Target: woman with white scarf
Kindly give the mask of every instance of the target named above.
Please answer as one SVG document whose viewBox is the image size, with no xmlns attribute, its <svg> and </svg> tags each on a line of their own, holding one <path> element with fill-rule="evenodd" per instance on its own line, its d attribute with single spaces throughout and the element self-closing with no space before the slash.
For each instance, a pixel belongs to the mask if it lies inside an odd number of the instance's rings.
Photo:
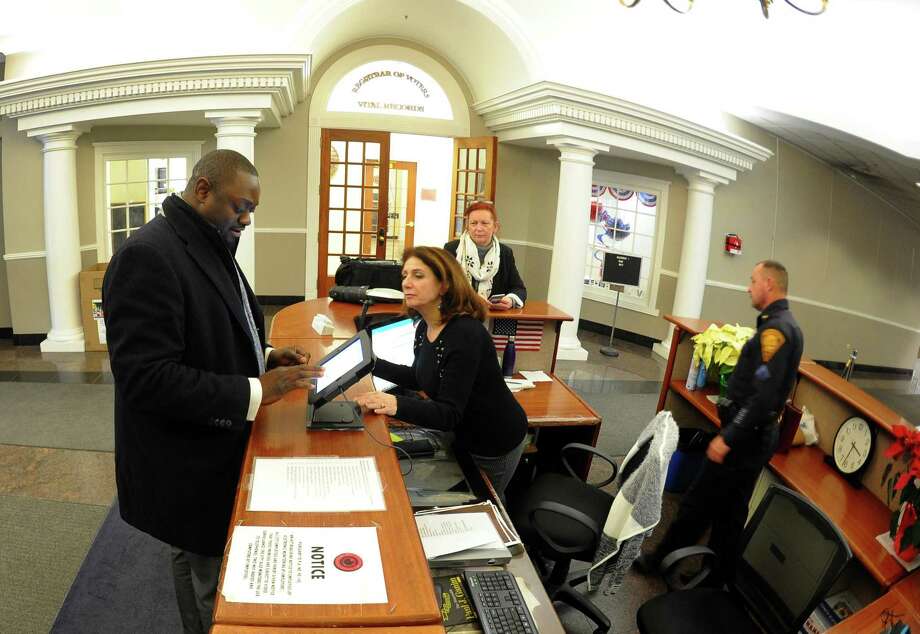
<svg viewBox="0 0 920 634">
<path fill-rule="evenodd" d="M 455 256 L 473 288 L 486 306 L 492 310 L 504 310 L 522 307 L 526 299 L 526 289 L 516 267 L 512 249 L 506 245 L 500 243 L 496 235 L 499 225 L 494 204 L 488 201 L 477 201 L 470 204 L 465 211 L 465 230 L 458 240 L 449 241 L 444 248 Z"/>
</svg>

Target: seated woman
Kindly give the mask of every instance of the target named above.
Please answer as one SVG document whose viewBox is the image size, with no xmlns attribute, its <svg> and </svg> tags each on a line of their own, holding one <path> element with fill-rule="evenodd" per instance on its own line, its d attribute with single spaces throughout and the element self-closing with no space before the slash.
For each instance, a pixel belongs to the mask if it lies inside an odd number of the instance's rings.
<svg viewBox="0 0 920 634">
<path fill-rule="evenodd" d="M 487 201 L 477 201 L 470 204 L 464 212 L 466 228 L 458 240 L 449 241 L 444 248 L 456 257 L 471 284 L 488 308 L 499 310 L 522 307 L 527 295 L 525 286 L 517 270 L 512 249 L 506 245 L 500 243 L 496 235 L 499 225 L 494 204 Z"/>
<path fill-rule="evenodd" d="M 414 341 L 415 358 L 412 366 L 397 365 L 378 358 L 374 370 L 374 375 L 410 389 L 423 390 L 430 399 L 422 400 L 375 392 L 358 396 L 356 400 L 363 408 L 426 428 L 454 432 L 454 451 L 465 452 L 487 474 L 497 492 L 502 495 L 516 468 L 524 448 L 527 425 L 525 413 L 504 382 L 493 341 L 481 321 L 485 316 L 485 309 L 467 282 L 457 261 L 445 250 L 432 247 L 416 247 L 403 254 L 402 287 L 408 312 L 421 317 Z"/>
</svg>

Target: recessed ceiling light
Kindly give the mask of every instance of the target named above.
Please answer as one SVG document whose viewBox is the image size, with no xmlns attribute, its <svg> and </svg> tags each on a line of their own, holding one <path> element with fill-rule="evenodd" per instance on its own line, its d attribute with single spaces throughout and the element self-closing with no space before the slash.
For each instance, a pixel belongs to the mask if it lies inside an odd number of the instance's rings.
<svg viewBox="0 0 920 634">
<path fill-rule="evenodd" d="M 920 187 L 920 182 L 916 182 L 915 184 L 919 187 Z"/>
</svg>

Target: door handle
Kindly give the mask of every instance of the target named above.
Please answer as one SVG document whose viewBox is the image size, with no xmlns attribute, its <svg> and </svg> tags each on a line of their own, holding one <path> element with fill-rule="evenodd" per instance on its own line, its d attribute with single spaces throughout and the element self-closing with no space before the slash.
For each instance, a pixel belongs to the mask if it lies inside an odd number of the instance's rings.
<svg viewBox="0 0 920 634">
<path fill-rule="evenodd" d="M 378 228 L 377 235 L 378 243 L 385 243 L 386 239 L 386 226 L 382 226 Z"/>
<path fill-rule="evenodd" d="M 414 220 L 409 222 L 407 222 L 405 226 L 408 228 L 414 228 L 415 224 Z"/>
</svg>

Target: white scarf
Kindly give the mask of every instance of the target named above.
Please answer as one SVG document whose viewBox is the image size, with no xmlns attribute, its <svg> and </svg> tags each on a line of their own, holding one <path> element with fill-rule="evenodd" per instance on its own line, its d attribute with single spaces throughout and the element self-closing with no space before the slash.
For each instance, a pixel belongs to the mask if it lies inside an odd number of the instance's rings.
<svg viewBox="0 0 920 634">
<path fill-rule="evenodd" d="M 497 237 L 493 236 L 491 247 L 481 262 L 476 244 L 467 231 L 464 231 L 459 240 L 456 257 L 471 284 L 474 279 L 478 282 L 477 294 L 486 299 L 490 298 L 493 285 L 493 279 L 500 266 L 500 244 Z"/>
</svg>

